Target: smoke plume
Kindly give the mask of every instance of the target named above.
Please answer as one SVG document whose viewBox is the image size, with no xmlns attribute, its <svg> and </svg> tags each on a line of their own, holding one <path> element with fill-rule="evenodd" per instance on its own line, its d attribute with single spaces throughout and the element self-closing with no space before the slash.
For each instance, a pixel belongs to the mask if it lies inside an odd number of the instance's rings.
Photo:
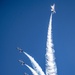
<svg viewBox="0 0 75 75">
<path fill-rule="evenodd" d="M 34 58 L 25 52 L 24 53 L 30 60 L 35 71 L 40 75 L 45 75 L 42 69 L 39 65 L 34 59 Z"/>
<path fill-rule="evenodd" d="M 51 13 L 49 24 L 48 30 L 47 41 L 46 47 L 47 45 L 46 50 L 46 55 L 45 53 L 46 61 L 46 75 L 57 75 L 57 69 L 55 61 L 54 52 L 52 38 L 52 17 L 53 13 Z"/>
<path fill-rule="evenodd" d="M 31 71 L 33 75 L 38 75 L 34 69 L 29 66 L 30 65 L 25 64 L 30 70 Z"/>
</svg>

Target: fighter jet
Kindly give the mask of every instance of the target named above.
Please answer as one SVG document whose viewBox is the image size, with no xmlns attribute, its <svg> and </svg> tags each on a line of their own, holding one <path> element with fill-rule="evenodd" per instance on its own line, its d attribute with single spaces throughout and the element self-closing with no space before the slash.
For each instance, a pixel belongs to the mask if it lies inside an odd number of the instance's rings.
<svg viewBox="0 0 75 75">
<path fill-rule="evenodd" d="M 55 9 L 55 5 L 54 3 L 51 7 L 51 11 L 54 13 L 56 13 Z"/>
<path fill-rule="evenodd" d="M 29 75 L 26 73 L 24 73 L 24 75 Z"/>
<path fill-rule="evenodd" d="M 25 65 L 24 61 L 20 60 L 17 60 L 22 64 L 20 65 Z"/>
<path fill-rule="evenodd" d="M 21 48 L 17 47 L 17 51 L 18 49 L 21 54 L 23 51 Z"/>
</svg>

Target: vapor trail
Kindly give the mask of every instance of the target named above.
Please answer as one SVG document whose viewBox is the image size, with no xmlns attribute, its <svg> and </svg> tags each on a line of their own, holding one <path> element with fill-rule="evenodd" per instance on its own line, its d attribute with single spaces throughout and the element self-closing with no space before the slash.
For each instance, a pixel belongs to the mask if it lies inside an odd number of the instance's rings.
<svg viewBox="0 0 75 75">
<path fill-rule="evenodd" d="M 51 13 L 49 24 L 48 30 L 47 41 L 46 47 L 47 45 L 46 50 L 46 56 L 45 54 L 46 60 L 46 75 L 57 75 L 57 69 L 55 61 L 54 52 L 52 38 L 52 17 L 53 13 Z"/>
<path fill-rule="evenodd" d="M 39 65 L 34 59 L 34 58 L 25 52 L 24 53 L 30 60 L 34 69 L 38 74 L 39 75 L 45 75 L 42 69 Z"/>
<path fill-rule="evenodd" d="M 36 71 L 28 65 L 26 64 L 25 64 L 30 70 L 31 71 L 33 75 L 38 75 Z"/>
</svg>

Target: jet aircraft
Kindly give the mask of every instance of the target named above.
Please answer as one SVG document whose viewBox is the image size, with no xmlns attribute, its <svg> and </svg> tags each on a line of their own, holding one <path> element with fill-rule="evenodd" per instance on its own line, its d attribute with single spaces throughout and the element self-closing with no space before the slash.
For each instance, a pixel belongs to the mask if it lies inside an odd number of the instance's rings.
<svg viewBox="0 0 75 75">
<path fill-rule="evenodd" d="M 54 3 L 51 7 L 51 11 L 54 13 L 56 13 L 55 9 L 55 5 Z"/>
<path fill-rule="evenodd" d="M 18 49 L 21 54 L 23 51 L 21 48 L 17 47 L 17 51 Z"/>
<path fill-rule="evenodd" d="M 24 73 L 24 75 L 29 75 L 26 73 Z"/>
<path fill-rule="evenodd" d="M 17 60 L 22 64 L 20 65 L 25 65 L 25 62 L 21 60 Z"/>
</svg>

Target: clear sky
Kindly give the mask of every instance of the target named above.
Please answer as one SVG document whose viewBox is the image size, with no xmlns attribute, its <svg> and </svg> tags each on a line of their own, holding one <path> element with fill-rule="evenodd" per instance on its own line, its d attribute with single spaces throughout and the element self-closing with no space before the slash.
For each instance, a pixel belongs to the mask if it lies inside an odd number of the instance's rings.
<svg viewBox="0 0 75 75">
<path fill-rule="evenodd" d="M 49 20 L 51 12 L 50 9 L 50 4 L 51 6 L 54 2 L 56 5 L 56 14 L 53 15 L 53 40 L 55 52 L 56 61 L 58 73 L 58 75 L 75 75 L 75 0 L 0 0 L 0 75 L 24 75 L 24 72 L 29 73 L 27 74 L 32 75 L 29 69 L 25 66 L 21 66 L 21 65 L 18 61 L 18 59 L 21 59 L 25 61 L 25 63 L 26 63 L 31 66 L 31 64 L 29 60 L 24 54 L 20 54 L 16 49 L 16 47 L 20 47 L 29 54 L 35 58 L 35 59 L 39 64 L 42 68 L 44 72 L 45 70 L 45 54 L 46 48 L 47 32 Z"/>
</svg>

